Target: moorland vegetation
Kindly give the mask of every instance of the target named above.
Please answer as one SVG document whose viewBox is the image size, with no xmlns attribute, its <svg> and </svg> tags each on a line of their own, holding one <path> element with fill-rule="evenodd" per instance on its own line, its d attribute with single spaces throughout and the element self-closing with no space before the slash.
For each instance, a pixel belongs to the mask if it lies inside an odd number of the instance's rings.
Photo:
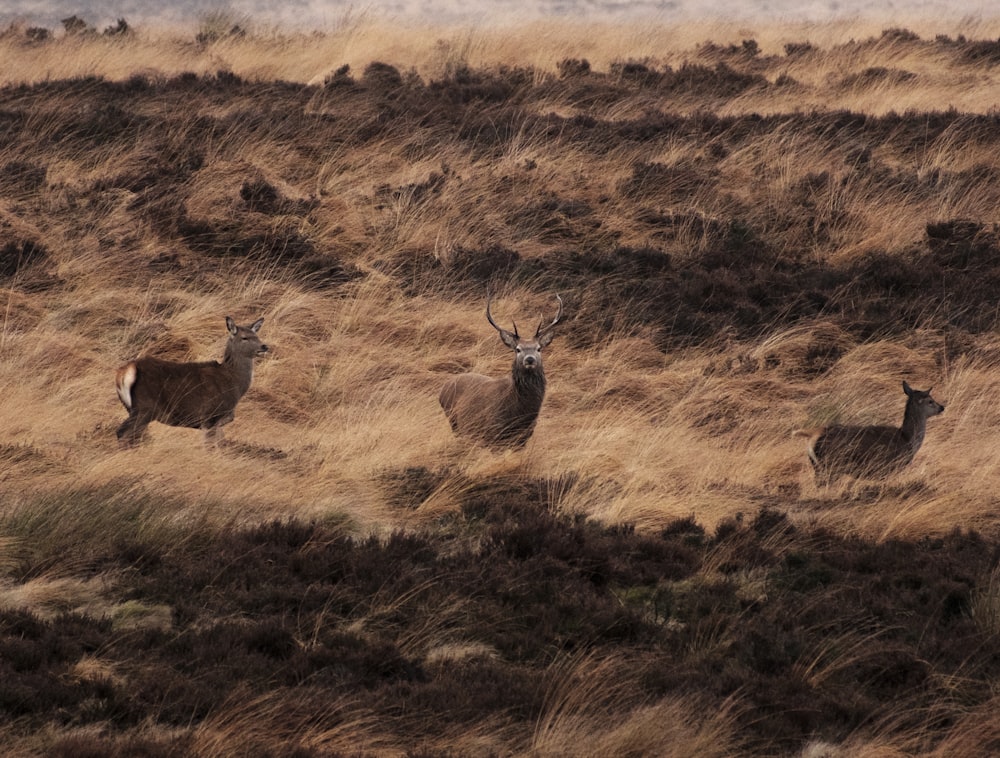
<svg viewBox="0 0 1000 758">
<path fill-rule="evenodd" d="M 912 27 L 625 28 L 546 23 L 518 29 L 404 29 L 359 16 L 319 34 L 284 33 L 216 19 L 195 31 L 8 28 L 0 40 L 0 750 L 18 756 L 627 755 L 969 756 L 1000 752 L 1000 444 L 1000 342 L 996 336 L 1000 282 L 1000 26 Z M 269 348 L 219 448 L 206 448 L 193 430 L 154 425 L 135 449 L 119 449 L 115 368 L 142 354 L 195 362 L 220 357 L 227 314 L 244 324 L 264 315 Z M 484 316 L 488 291 L 497 323 L 548 321 L 556 293 L 566 306 L 545 356 L 548 387 L 536 427 L 523 449 L 497 451 L 455 437 L 436 398 L 448 378 L 466 372 L 503 376 L 512 357 Z M 797 428 L 827 424 L 899 424 L 905 380 L 944 403 L 913 463 L 892 476 L 815 486 Z"/>
</svg>

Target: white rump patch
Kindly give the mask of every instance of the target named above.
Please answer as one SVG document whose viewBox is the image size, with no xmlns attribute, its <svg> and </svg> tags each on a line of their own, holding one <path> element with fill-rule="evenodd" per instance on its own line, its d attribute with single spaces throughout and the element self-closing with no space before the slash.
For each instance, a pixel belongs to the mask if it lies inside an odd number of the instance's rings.
<svg viewBox="0 0 1000 758">
<path fill-rule="evenodd" d="M 819 461 L 817 456 L 815 452 L 815 445 L 818 440 L 818 436 L 815 436 L 810 440 L 807 451 L 808 452 L 808 456 L 814 465 L 819 465 Z"/>
<path fill-rule="evenodd" d="M 136 368 L 135 364 L 131 362 L 118 370 L 116 377 L 116 387 L 118 395 L 122 403 L 128 410 L 132 410 L 132 404 L 131 389 L 135 382 L 136 378 Z"/>
</svg>

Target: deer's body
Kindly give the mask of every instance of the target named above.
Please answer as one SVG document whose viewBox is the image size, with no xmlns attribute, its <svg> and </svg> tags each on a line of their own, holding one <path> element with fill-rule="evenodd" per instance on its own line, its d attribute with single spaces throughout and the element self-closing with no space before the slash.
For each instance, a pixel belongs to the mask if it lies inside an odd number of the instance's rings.
<svg viewBox="0 0 1000 758">
<path fill-rule="evenodd" d="M 249 388 L 252 380 L 254 358 L 269 351 L 256 334 L 264 319 L 249 326 L 238 326 L 228 316 L 226 322 L 230 335 L 222 362 L 175 362 L 145 356 L 119 367 L 116 374 L 116 388 L 120 399 L 130 416 L 117 429 L 117 436 L 123 445 L 133 445 L 141 439 L 149 423 L 155 421 L 172 426 L 203 429 L 207 441 L 219 441 L 223 425 L 233 422 L 236 405 Z"/>
<path fill-rule="evenodd" d="M 912 460 L 923 443 L 928 418 L 944 412 L 944 406 L 936 402 L 927 391 L 914 390 L 904 381 L 903 388 L 907 396 L 907 402 L 901 427 L 881 426 L 852 426 L 838 425 L 796 430 L 795 435 L 807 437 L 807 452 L 818 483 L 829 484 L 841 476 L 846 475 L 858 478 L 880 478 L 905 468 Z"/>
<path fill-rule="evenodd" d="M 547 327 L 539 327 L 533 340 L 518 336 L 516 325 L 513 332 L 498 327 L 491 317 L 489 301 L 487 305 L 487 319 L 498 331 L 504 344 L 514 350 L 515 356 L 510 376 L 490 377 L 481 374 L 469 373 L 454 377 L 446 382 L 439 395 L 439 401 L 455 433 L 493 447 L 522 447 L 531 436 L 545 395 L 546 381 L 542 363 L 541 350 L 550 343 L 554 335 L 552 329 L 561 319 L 563 301 L 559 298 L 559 313 Z"/>
</svg>

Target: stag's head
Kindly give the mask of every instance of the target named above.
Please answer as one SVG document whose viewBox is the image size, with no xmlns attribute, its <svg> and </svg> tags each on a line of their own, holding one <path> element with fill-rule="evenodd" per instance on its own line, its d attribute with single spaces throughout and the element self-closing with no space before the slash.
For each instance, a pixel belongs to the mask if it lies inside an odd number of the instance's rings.
<svg viewBox="0 0 1000 758">
<path fill-rule="evenodd" d="M 547 325 L 543 326 L 544 322 L 540 322 L 533 338 L 521 337 L 514 322 L 512 332 L 497 325 L 491 315 L 490 307 L 492 297 L 488 297 L 486 315 L 489 322 L 499 333 L 503 343 L 515 352 L 514 371 L 535 372 L 541 372 L 542 366 L 541 350 L 549 344 L 554 336 L 553 328 L 559 323 L 563 310 L 563 303 L 560 296 L 556 295 L 559 305 L 558 311 L 554 319 Z"/>
</svg>

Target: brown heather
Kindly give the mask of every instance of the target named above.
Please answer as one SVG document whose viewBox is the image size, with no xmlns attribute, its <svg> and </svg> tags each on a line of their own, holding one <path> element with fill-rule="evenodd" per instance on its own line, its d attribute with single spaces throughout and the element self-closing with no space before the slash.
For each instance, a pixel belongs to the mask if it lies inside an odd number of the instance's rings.
<svg viewBox="0 0 1000 758">
<path fill-rule="evenodd" d="M 23 756 L 489 756 L 980 755 L 1000 752 L 995 682 L 999 676 L 1000 360 L 995 296 L 1000 287 L 1000 22 L 887 29 L 862 26 L 602 28 L 564 23 L 472 30 L 399 28 L 360 16 L 307 36 L 221 24 L 195 32 L 141 29 L 49 35 L 14 26 L 0 36 L 0 753 Z M 224 316 L 245 324 L 264 315 L 269 345 L 220 447 L 205 449 L 194 430 L 154 424 L 137 448 L 120 451 L 114 433 L 125 417 L 114 388 L 115 368 L 142 354 L 185 363 L 218 358 Z M 466 372 L 502 377 L 511 358 L 482 314 L 488 290 L 496 312 L 549 321 L 556 292 L 566 308 L 547 354 L 545 403 L 524 449 L 495 452 L 454 436 L 436 397 L 448 379 Z M 948 406 L 903 471 L 817 489 L 795 428 L 898 424 L 902 380 Z"/>
</svg>

